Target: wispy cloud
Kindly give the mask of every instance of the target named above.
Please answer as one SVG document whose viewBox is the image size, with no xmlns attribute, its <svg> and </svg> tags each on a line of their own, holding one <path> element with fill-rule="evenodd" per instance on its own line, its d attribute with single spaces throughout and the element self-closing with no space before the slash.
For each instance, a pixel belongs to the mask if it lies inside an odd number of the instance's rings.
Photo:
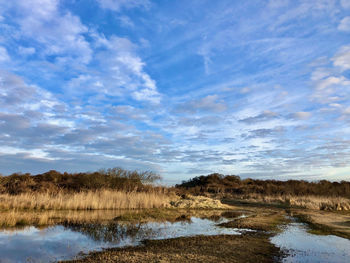
<svg viewBox="0 0 350 263">
<path fill-rule="evenodd" d="M 147 0 L 97 0 L 103 9 L 104 8 L 109 9 L 115 11 L 122 11 L 120 10 L 124 8 L 126 9 L 130 8 L 143 7 L 148 7 L 150 4 L 151 3 Z"/>
<path fill-rule="evenodd" d="M 18 170 L 38 172 L 49 169 L 78 171 L 118 165 L 133 169 L 151 169 L 163 173 L 168 180 L 177 181 L 202 173 L 217 172 L 271 178 L 306 178 L 347 179 L 346 173 L 349 169 L 350 99 L 349 95 L 350 43 L 346 35 L 349 30 L 349 1 L 317 0 L 243 2 L 223 0 L 214 2 L 206 1 L 94 0 L 87 4 L 80 1 L 40 0 L 23 1 L 15 0 L 0 2 L 0 154 L 0 173 L 10 173 Z"/>
<path fill-rule="evenodd" d="M 346 32 L 349 32 L 350 30 L 350 16 L 346 16 L 348 17 L 344 17 L 340 22 L 338 26 L 338 30 Z"/>
</svg>

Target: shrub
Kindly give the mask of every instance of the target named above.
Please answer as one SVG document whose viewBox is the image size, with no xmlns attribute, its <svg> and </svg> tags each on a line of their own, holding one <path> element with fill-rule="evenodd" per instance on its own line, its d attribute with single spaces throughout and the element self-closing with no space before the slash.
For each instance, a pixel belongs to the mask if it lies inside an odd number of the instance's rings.
<svg viewBox="0 0 350 263">
<path fill-rule="evenodd" d="M 29 192 L 42 192 L 57 193 L 62 191 L 75 192 L 87 191 L 103 189 L 107 189 L 127 191 L 146 191 L 152 189 L 152 188 L 149 184 L 161 179 L 160 176 L 152 172 L 147 171 L 143 172 L 125 170 L 121 168 L 111 168 L 113 169 L 101 170 L 95 172 L 79 173 L 62 173 L 52 170 L 42 174 L 32 175 L 28 173 L 24 174 L 19 173 L 15 173 L 8 176 L 0 176 L 0 193 L 5 193 L 14 195 Z"/>
</svg>

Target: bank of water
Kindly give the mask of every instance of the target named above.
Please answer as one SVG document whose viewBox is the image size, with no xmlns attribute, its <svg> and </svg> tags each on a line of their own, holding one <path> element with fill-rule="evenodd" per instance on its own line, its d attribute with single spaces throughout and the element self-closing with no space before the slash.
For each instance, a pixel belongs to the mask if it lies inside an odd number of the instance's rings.
<svg viewBox="0 0 350 263">
<path fill-rule="evenodd" d="M 225 222 L 226 218 L 206 219 L 195 217 L 189 219 L 184 217 L 182 221 L 174 222 L 123 223 L 113 222 L 102 224 L 98 223 L 68 224 L 63 224 L 40 228 L 29 226 L 20 229 L 16 228 L 0 230 L 0 263 L 25 262 L 53 262 L 78 257 L 91 251 L 98 251 L 104 248 L 131 246 L 139 245 L 143 239 L 164 239 L 200 235 L 220 235 L 224 234 L 237 235 L 250 230 L 246 229 L 219 228 L 218 224 Z M 297 222 L 293 222 L 284 227 L 283 231 L 271 238 L 272 243 L 283 250 L 286 255 L 281 262 L 329 262 L 342 263 L 349 262 L 350 256 L 350 240 L 332 235 L 322 236 L 308 233 L 307 225 Z"/>
<path fill-rule="evenodd" d="M 350 240 L 332 235 L 317 235 L 309 233 L 307 225 L 299 222 L 294 222 L 284 227 L 282 232 L 271 238 L 271 242 L 282 249 L 286 254 L 282 261 L 285 263 L 297 262 L 310 263 L 322 262 L 327 263 L 345 263 L 350 262 Z"/>
<path fill-rule="evenodd" d="M 223 234 L 240 235 L 243 230 L 224 228 L 218 227 L 217 224 L 225 221 L 226 219 L 212 220 L 193 217 L 189 220 L 172 223 L 168 222 L 158 223 L 152 222 L 148 223 L 128 224 L 120 224 L 116 223 L 104 224 L 80 224 L 60 225 L 52 226 L 40 229 L 33 226 L 26 227 L 22 229 L 18 229 L 4 230 L 0 231 L 0 262 L 53 262 L 58 260 L 71 259 L 89 251 L 100 250 L 104 248 L 137 245 L 144 239 L 163 239 L 187 236 L 202 235 L 219 235 Z"/>
</svg>

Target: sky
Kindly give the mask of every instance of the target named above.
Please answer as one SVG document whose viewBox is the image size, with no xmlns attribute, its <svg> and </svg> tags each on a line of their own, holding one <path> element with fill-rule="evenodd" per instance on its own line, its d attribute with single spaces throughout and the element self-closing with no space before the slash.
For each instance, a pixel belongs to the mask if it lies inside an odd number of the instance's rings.
<svg viewBox="0 0 350 263">
<path fill-rule="evenodd" d="M 6 175 L 15 172 L 41 173 L 52 169 L 71 172 L 94 171 L 101 168 L 122 167 L 126 169 L 151 170 L 162 175 L 166 183 L 177 183 L 195 176 L 216 172 L 260 179 L 350 180 L 350 0 L 217 0 L 25 0 L 0 0 L 0 173 Z"/>
</svg>

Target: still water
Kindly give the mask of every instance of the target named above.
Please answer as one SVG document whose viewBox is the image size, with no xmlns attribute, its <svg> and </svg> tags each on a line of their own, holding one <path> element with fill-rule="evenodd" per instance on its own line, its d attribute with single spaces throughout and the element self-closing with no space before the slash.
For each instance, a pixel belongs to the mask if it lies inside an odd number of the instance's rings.
<svg viewBox="0 0 350 263">
<path fill-rule="evenodd" d="M 282 249 L 289 254 L 281 261 L 286 263 L 295 262 L 314 263 L 318 262 L 331 263 L 346 263 L 350 262 L 350 240 L 332 235 L 317 235 L 308 233 L 306 224 L 294 222 L 285 227 L 283 232 L 271 238 L 271 242 Z"/>
<path fill-rule="evenodd" d="M 246 229 L 238 229 L 222 228 L 216 225 L 228 220 L 221 217 L 214 220 L 193 217 L 179 222 L 154 222 L 131 224 L 121 224 L 114 222 L 105 224 L 93 223 L 57 225 L 44 228 L 38 228 L 31 226 L 20 229 L 0 230 L 0 262 L 53 262 L 58 260 L 71 259 L 93 250 L 100 250 L 104 248 L 137 245 L 144 239 L 164 239 L 178 237 L 200 235 L 215 235 L 226 234 L 237 235 L 250 230 Z M 286 262 L 330 262 L 341 263 L 350 262 L 350 240 L 331 235 L 323 236 L 308 233 L 306 224 L 294 222 L 285 227 L 282 232 L 271 238 L 271 242 L 285 251 L 288 255 L 281 261 Z"/>
<path fill-rule="evenodd" d="M 123 224 L 114 223 L 106 224 L 72 224 L 64 226 L 60 225 L 40 229 L 33 226 L 15 230 L 4 230 L 0 231 L 0 262 L 51 262 L 59 260 L 74 258 L 82 252 L 86 253 L 93 250 L 99 250 L 110 247 L 118 247 L 130 245 L 137 245 L 144 239 L 162 239 L 186 236 L 201 235 L 211 235 L 228 234 L 239 235 L 243 230 L 224 228 L 215 225 L 224 222 L 226 219 L 220 219 L 215 221 L 193 217 L 190 220 L 172 223 L 168 222 L 162 223 L 155 223 Z"/>
</svg>

